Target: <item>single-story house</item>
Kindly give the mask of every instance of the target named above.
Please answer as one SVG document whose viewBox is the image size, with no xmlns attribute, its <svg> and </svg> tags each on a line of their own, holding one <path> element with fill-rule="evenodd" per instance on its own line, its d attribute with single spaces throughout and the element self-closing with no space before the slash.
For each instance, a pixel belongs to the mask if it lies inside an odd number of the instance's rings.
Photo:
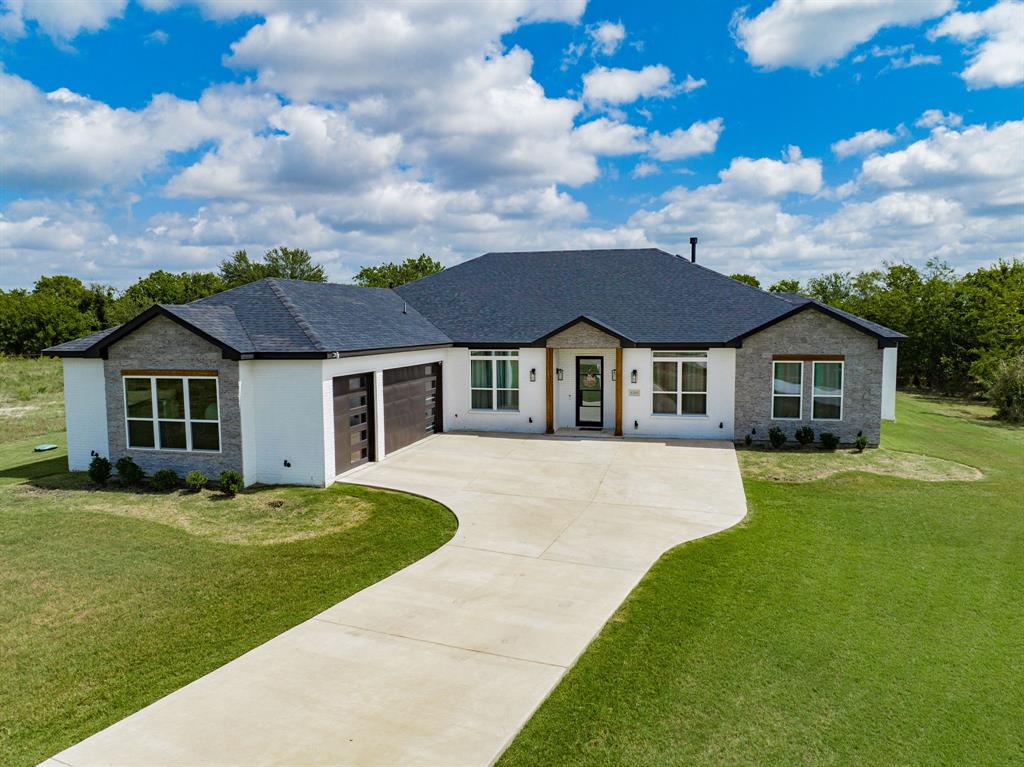
<svg viewBox="0 0 1024 767">
<path fill-rule="evenodd" d="M 70 469 L 86 469 L 92 456 L 131 457 L 146 470 L 200 470 L 213 477 L 226 468 L 240 471 L 246 483 L 287 483 L 326 486 L 349 470 L 442 431 L 570 433 L 600 430 L 626 437 L 763 440 L 773 425 L 790 435 L 800 426 L 831 432 L 849 444 L 860 434 L 877 445 L 881 420 L 894 418 L 897 345 L 904 335 L 803 296 L 765 292 L 660 249 L 623 250 L 490 253 L 406 285 L 384 289 L 268 278 L 186 304 L 154 306 L 128 323 L 46 350 L 63 359 Z"/>
</svg>

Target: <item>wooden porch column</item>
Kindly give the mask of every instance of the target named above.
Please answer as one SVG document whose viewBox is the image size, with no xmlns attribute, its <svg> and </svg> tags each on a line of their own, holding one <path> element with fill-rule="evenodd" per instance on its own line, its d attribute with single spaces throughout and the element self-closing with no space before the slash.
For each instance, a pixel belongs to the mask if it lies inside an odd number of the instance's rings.
<svg viewBox="0 0 1024 767">
<path fill-rule="evenodd" d="M 546 434 L 554 434 L 554 351 L 552 348 L 546 348 L 546 368 L 545 372 L 546 378 Z"/>
<path fill-rule="evenodd" d="M 623 397 L 622 392 L 624 371 L 623 370 L 623 354 L 621 346 L 615 348 L 615 421 L 614 436 L 623 436 L 622 421 L 622 409 Z"/>
</svg>

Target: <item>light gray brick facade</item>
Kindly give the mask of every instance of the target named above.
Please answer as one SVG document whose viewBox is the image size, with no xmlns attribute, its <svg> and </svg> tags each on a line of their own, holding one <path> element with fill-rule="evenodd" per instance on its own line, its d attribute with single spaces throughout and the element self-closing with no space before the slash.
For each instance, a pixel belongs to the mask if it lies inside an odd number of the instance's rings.
<svg viewBox="0 0 1024 767">
<path fill-rule="evenodd" d="M 182 475 L 192 470 L 200 470 L 213 480 L 226 468 L 242 472 L 242 449 L 239 404 L 238 362 L 222 358 L 220 349 L 165 317 L 157 317 L 108 348 L 108 358 L 104 362 L 104 374 L 110 457 L 112 462 L 125 455 L 131 456 L 149 475 L 162 468 L 170 468 Z M 126 446 L 124 393 L 122 379 L 122 370 L 215 370 L 218 374 L 219 401 L 221 428 L 221 451 L 217 453 L 192 451 L 130 449 Z"/>
<path fill-rule="evenodd" d="M 548 339 L 546 344 L 547 348 L 564 349 L 592 349 L 615 348 L 620 346 L 619 339 L 585 322 L 578 322 Z"/>
<path fill-rule="evenodd" d="M 735 403 L 735 434 L 738 441 L 755 429 L 754 441 L 766 441 L 769 427 L 780 426 L 791 440 L 796 429 L 808 424 L 814 430 L 816 440 L 821 432 L 833 432 L 845 443 L 851 443 L 861 432 L 873 446 L 878 444 L 880 433 L 883 349 L 878 348 L 877 339 L 810 308 L 747 338 L 736 354 Z M 803 418 L 799 420 L 772 420 L 772 402 L 773 355 L 844 355 L 843 416 L 841 421 L 811 420 L 812 404 L 813 369 L 810 361 L 804 361 L 803 390 Z"/>
</svg>

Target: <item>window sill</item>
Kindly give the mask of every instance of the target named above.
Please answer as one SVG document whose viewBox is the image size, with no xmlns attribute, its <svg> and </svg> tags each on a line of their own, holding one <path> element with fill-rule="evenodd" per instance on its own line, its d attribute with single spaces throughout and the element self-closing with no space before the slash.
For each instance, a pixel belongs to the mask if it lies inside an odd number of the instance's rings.
<svg viewBox="0 0 1024 767">
<path fill-rule="evenodd" d="M 521 410 L 495 409 L 470 409 L 467 413 L 474 414 L 507 414 L 512 415 L 519 414 Z"/>
<path fill-rule="evenodd" d="M 138 451 L 154 453 L 159 453 L 182 454 L 191 455 L 195 454 L 202 455 L 219 455 L 224 451 L 220 450 L 194 450 L 171 448 L 163 448 L 147 447 L 127 446 L 126 449 L 132 451 Z"/>
<path fill-rule="evenodd" d="M 710 417 L 706 414 L 678 414 L 656 413 L 652 413 L 651 418 L 664 418 L 671 419 L 669 418 L 692 419 L 707 419 Z"/>
</svg>

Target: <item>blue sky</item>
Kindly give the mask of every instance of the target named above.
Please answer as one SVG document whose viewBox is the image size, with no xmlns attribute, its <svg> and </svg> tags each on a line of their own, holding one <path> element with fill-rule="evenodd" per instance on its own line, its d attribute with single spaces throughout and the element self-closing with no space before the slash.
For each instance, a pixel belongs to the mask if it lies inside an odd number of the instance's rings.
<svg viewBox="0 0 1024 767">
<path fill-rule="evenodd" d="M 63 273 L 122 286 L 153 269 L 210 269 L 238 247 L 257 254 L 279 243 L 308 249 L 342 282 L 363 265 L 427 252 L 450 264 L 490 250 L 652 246 L 685 253 L 689 236 L 700 236 L 702 262 L 723 272 L 753 272 L 765 281 L 938 257 L 963 270 L 1021 254 L 1024 237 L 1024 4 L 1017 0 L 860 0 L 658 4 L 591 2 L 324 4 L 299 0 L 145 0 L 78 0 L 75 4 L 0 0 L 0 288 L 27 287 L 41 274 Z"/>
</svg>

